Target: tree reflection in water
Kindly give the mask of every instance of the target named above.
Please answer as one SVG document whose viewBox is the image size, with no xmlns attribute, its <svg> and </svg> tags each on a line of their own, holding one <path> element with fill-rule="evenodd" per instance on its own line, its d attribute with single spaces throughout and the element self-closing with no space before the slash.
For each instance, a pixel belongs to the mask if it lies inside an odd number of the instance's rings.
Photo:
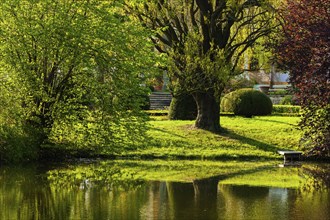
<svg viewBox="0 0 330 220">
<path fill-rule="evenodd" d="M 108 162 L 78 165 L 71 165 L 60 169 L 40 170 L 38 166 L 15 167 L 0 167 L 0 219 L 153 219 L 253 219 L 257 218 L 278 219 L 300 219 L 307 216 L 312 219 L 325 219 L 329 216 L 330 196 L 327 187 L 329 183 L 329 165 L 311 164 L 303 165 L 296 174 L 309 178 L 298 188 L 288 188 L 248 186 L 249 180 L 248 175 L 275 174 L 266 170 L 260 173 L 260 169 L 250 169 L 245 172 L 231 171 L 225 171 L 220 175 L 207 178 L 197 179 L 187 182 L 159 181 L 143 181 L 143 174 L 154 172 L 159 173 L 167 170 L 159 166 L 154 171 L 144 166 L 137 168 L 137 163 L 126 163 Z M 229 177 L 238 177 L 242 184 L 238 185 L 221 184 Z M 189 167 L 181 167 L 181 169 L 188 171 Z M 168 169 L 174 168 L 168 165 Z"/>
</svg>

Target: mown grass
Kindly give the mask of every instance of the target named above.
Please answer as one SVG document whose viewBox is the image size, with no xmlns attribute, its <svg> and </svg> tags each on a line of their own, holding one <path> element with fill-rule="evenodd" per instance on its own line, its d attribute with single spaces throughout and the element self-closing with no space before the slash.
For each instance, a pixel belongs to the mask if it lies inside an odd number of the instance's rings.
<svg viewBox="0 0 330 220">
<path fill-rule="evenodd" d="M 170 121 L 166 120 L 154 121 L 150 121 L 149 140 L 138 150 L 122 153 L 121 156 L 125 156 L 145 158 L 200 159 L 247 159 L 249 160 L 256 159 L 260 160 L 277 159 L 283 158 L 276 152 L 283 149 L 292 150 L 299 150 L 299 143 L 300 133 L 297 128 L 298 117 L 270 116 L 248 118 L 228 116 L 221 116 L 221 126 L 225 129 L 225 133 L 216 133 L 194 128 L 194 121 Z"/>
</svg>

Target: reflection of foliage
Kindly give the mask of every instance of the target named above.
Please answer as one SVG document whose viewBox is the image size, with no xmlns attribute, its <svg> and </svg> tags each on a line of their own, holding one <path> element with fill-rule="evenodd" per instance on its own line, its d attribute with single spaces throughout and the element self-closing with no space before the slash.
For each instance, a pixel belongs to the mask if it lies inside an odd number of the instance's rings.
<svg viewBox="0 0 330 220">
<path fill-rule="evenodd" d="M 128 189 L 140 185 L 142 182 L 135 177 L 133 172 L 128 172 L 120 167 L 120 165 L 112 162 L 98 162 L 100 163 L 93 164 L 75 165 L 71 166 L 67 169 L 53 170 L 48 172 L 48 179 L 52 185 L 59 187 L 68 187 L 77 186 L 82 189 L 95 186 L 106 186 L 110 187 L 115 186 L 120 186 L 124 189 Z"/>
<path fill-rule="evenodd" d="M 205 217 L 205 209 L 212 212 L 225 213 L 219 209 L 226 206 L 226 216 L 234 216 L 238 209 L 267 215 L 271 209 L 285 206 L 284 213 L 292 216 L 291 210 L 301 216 L 313 210 L 320 210 L 320 213 L 312 216 L 322 216 L 314 219 L 323 219 L 329 213 L 327 209 L 329 202 L 328 191 L 322 189 L 318 191 L 311 186 L 307 192 L 301 185 L 306 185 L 304 181 L 311 175 L 305 168 L 315 170 L 320 170 L 325 176 L 330 165 L 305 164 L 301 167 L 290 167 L 280 168 L 274 167 L 274 163 L 266 162 L 220 161 L 141 161 L 135 160 L 133 161 L 89 161 L 88 163 L 70 164 L 60 168 L 54 168 L 46 174 L 49 179 L 45 178 L 45 171 L 50 169 L 35 166 L 13 167 L 0 167 L 0 219 L 140 219 L 149 219 L 153 217 L 159 219 L 184 219 L 179 214 L 184 212 L 203 213 L 204 219 L 215 219 Z M 263 184 L 264 188 L 256 187 L 216 185 L 220 177 L 220 183 L 238 182 L 238 185 L 250 185 L 259 186 Z M 292 187 L 292 183 L 300 184 L 299 190 L 289 189 L 268 189 L 268 187 L 298 188 Z M 164 180 L 176 182 L 145 182 L 141 180 Z M 258 201 L 266 206 L 257 206 Z M 282 186 L 276 185 L 281 182 Z"/>
<path fill-rule="evenodd" d="M 76 179 L 76 182 L 70 182 L 70 179 L 65 177 L 64 167 L 53 176 L 58 175 L 59 185 L 44 177 L 44 168 L 34 166 L 14 167 L 0 167 L 0 219 L 59 219 L 63 220 L 70 219 L 134 219 L 132 215 L 136 213 L 145 202 L 144 190 L 124 190 L 131 186 L 124 180 L 117 185 L 102 184 L 102 180 L 96 180 L 95 182 L 79 181 L 84 179 L 83 175 L 96 179 L 99 174 L 97 169 L 94 170 L 90 168 L 97 166 L 91 164 L 68 166 L 71 168 L 65 170 L 71 174 L 72 180 Z M 106 178 L 107 173 L 105 173 L 99 179 L 103 178 L 108 180 L 111 178 Z M 92 174 L 93 170 L 96 173 Z M 128 203 L 133 205 L 127 205 Z"/>
<path fill-rule="evenodd" d="M 316 164 L 314 165 L 304 165 L 303 168 L 303 172 L 307 174 L 310 177 L 307 183 L 305 184 L 304 189 L 312 191 L 315 190 L 321 190 L 325 188 L 326 188 L 330 189 L 330 171 L 329 173 L 330 168 L 330 164 Z"/>
</svg>

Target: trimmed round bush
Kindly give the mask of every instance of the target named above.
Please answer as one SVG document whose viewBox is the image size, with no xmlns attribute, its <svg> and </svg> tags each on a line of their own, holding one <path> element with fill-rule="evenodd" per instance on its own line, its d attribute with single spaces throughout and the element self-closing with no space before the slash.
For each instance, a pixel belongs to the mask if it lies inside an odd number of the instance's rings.
<svg viewBox="0 0 330 220">
<path fill-rule="evenodd" d="M 196 119 L 197 115 L 197 107 L 194 99 L 191 95 L 183 94 L 185 95 L 181 95 L 173 97 L 170 105 L 169 114 L 169 119 L 172 120 L 192 120 Z"/>
<path fill-rule="evenodd" d="M 251 89 L 240 89 L 227 94 L 222 98 L 220 106 L 221 111 L 226 112 L 232 112 L 237 115 L 248 117 L 256 116 L 267 115 L 271 114 L 272 110 L 272 103 L 269 97 L 263 93 L 259 91 Z"/>
</svg>

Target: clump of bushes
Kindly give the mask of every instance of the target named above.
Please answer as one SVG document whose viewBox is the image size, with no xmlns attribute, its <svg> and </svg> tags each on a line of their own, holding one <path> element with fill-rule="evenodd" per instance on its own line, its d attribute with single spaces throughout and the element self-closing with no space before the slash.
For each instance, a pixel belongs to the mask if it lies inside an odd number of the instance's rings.
<svg viewBox="0 0 330 220">
<path fill-rule="evenodd" d="M 192 95 L 185 94 L 181 94 L 173 97 L 170 105 L 169 114 L 169 119 L 172 120 L 192 120 L 196 119 L 197 115 L 197 106 L 195 101 Z"/>
<path fill-rule="evenodd" d="M 280 95 L 282 96 L 285 95 L 283 96 L 288 95 L 290 94 L 290 91 L 287 89 L 279 89 L 281 90 L 269 91 L 269 93 L 267 94 L 272 95 Z"/>
<path fill-rule="evenodd" d="M 38 159 L 40 141 L 38 138 L 40 133 L 35 129 L 29 126 L 24 126 L 18 122 L 15 126 L 10 126 L 0 125 L 0 165 L 2 162 L 7 163 L 15 163 L 33 161 Z M 0 122 L 4 122 L 1 119 L 0 117 Z"/>
<path fill-rule="evenodd" d="M 295 105 L 295 102 L 293 98 L 293 95 L 287 95 L 283 97 L 279 104 L 282 105 Z"/>
<path fill-rule="evenodd" d="M 273 108 L 272 113 L 275 114 L 293 115 L 299 115 L 301 110 L 301 107 L 300 106 L 288 105 L 273 105 Z"/>
<path fill-rule="evenodd" d="M 259 91 L 251 89 L 240 89 L 227 94 L 222 98 L 220 106 L 221 111 L 226 112 L 234 112 L 235 115 L 239 115 L 247 117 L 258 116 L 263 115 L 267 115 L 271 114 L 272 110 L 272 103 L 269 97 L 263 93 Z"/>
</svg>

